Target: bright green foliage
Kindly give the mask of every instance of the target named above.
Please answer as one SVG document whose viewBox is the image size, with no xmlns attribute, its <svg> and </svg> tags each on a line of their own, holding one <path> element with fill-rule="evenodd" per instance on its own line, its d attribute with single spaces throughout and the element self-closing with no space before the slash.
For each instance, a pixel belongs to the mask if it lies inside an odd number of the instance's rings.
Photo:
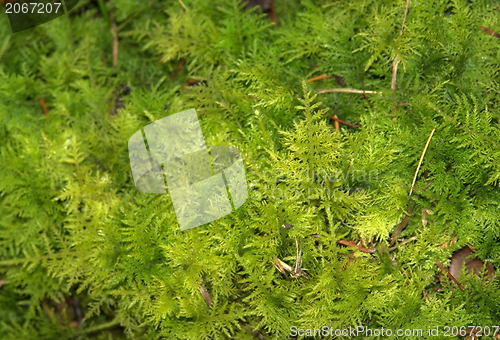
<svg viewBox="0 0 500 340">
<path fill-rule="evenodd" d="M 477 250 L 477 256 L 500 269 L 500 128 L 499 76 L 500 40 L 482 31 L 481 26 L 500 32 L 500 15 L 494 1 L 411 1 L 404 29 L 400 35 L 406 1 L 341 0 L 329 2 L 314 0 L 276 1 L 277 25 L 256 10 L 246 11 L 236 0 L 183 0 L 187 10 L 177 1 L 110 0 L 104 3 L 119 27 L 119 66 L 111 67 L 113 38 L 98 3 L 83 0 L 71 14 L 28 31 L 11 34 L 6 15 L 0 14 L 0 280 L 7 280 L 0 288 L 0 339 L 256 339 L 252 329 L 271 339 L 289 339 L 290 328 L 351 327 L 422 329 L 425 339 L 429 328 L 439 327 L 442 339 L 444 326 L 500 326 L 500 284 L 469 275 L 459 279 L 466 288 L 463 292 L 447 280 L 438 283 L 436 260 L 447 266 L 452 252 L 468 243 Z M 232 145 L 242 151 L 250 197 L 236 212 L 203 226 L 180 232 L 170 196 L 141 193 L 133 186 L 127 147 L 130 136 L 148 123 L 190 108 L 196 108 L 207 145 Z M 276 257 L 293 266 L 298 238 L 302 245 L 303 267 L 309 277 L 285 278 L 273 267 Z M 309 83 L 305 80 L 323 74 L 343 76 L 347 88 L 371 90 L 378 93 L 315 93 L 320 89 L 339 87 L 334 77 Z M 391 248 L 388 243 L 395 229 L 414 204 L 413 214 L 399 238 L 416 240 Z M 337 240 L 374 241 L 372 255 L 337 244 Z M 425 144 L 433 128 L 437 128 L 427 150 L 410 200 L 407 196 Z M 329 115 L 361 126 L 357 129 L 342 124 L 337 132 Z M 394 57 L 399 61 L 395 93 L 390 90 Z M 200 283 L 205 286 L 214 304 L 210 308 L 200 293 Z M 85 317 L 77 328 L 71 322 L 77 320 L 75 301 Z M 44 97 L 50 113 L 45 117 L 37 99 Z M 433 210 L 425 226 L 420 216 L 423 208 Z M 457 243 L 443 249 L 438 246 L 456 236 Z M 170 77 L 184 58 L 186 62 L 173 81 Z M 120 94 L 125 84 L 132 89 L 129 95 Z M 200 81 L 193 86 L 183 86 L 191 78 Z"/>
</svg>

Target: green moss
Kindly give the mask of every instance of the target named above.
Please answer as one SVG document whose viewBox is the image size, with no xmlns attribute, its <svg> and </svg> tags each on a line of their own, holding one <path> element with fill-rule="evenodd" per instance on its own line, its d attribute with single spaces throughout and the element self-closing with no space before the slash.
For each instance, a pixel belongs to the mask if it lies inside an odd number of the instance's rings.
<svg viewBox="0 0 500 340">
<path fill-rule="evenodd" d="M 112 0 L 105 3 L 120 27 L 118 67 L 112 67 L 113 37 L 97 3 L 83 0 L 71 14 L 30 30 L 11 35 L 6 14 L 0 16 L 0 280 L 7 280 L 0 289 L 0 339 L 136 338 L 141 339 L 255 339 L 252 328 L 270 339 L 289 338 L 290 328 L 351 327 L 422 329 L 440 327 L 440 338 L 445 326 L 500 326 L 500 289 L 497 282 L 466 276 L 461 279 L 466 291 L 436 280 L 436 260 L 447 266 L 452 251 L 471 243 L 480 258 L 500 267 L 500 219 L 499 40 L 479 27 L 500 31 L 500 14 L 493 1 L 411 1 L 402 35 L 405 1 L 275 1 L 278 23 L 271 23 L 265 14 L 245 10 L 237 1 L 182 0 L 188 11 L 177 1 L 160 0 L 145 4 L 132 0 Z M 241 151 L 247 173 L 249 200 L 236 212 L 203 226 L 180 232 L 170 195 L 144 194 L 135 189 L 126 146 L 131 135 L 148 123 L 189 108 L 196 108 L 207 145 L 233 145 Z M 295 239 L 302 239 L 303 266 L 309 278 L 284 278 L 272 264 L 276 257 L 291 265 L 296 261 Z M 307 83 L 306 79 L 323 74 L 342 76 L 346 87 L 378 93 L 315 93 L 320 89 L 340 87 L 334 77 Z M 398 238 L 415 240 L 388 251 L 389 238 L 414 204 L 414 213 Z M 340 240 L 360 241 L 373 238 L 374 254 L 358 252 L 336 243 Z M 426 141 L 433 129 L 437 128 L 425 154 L 410 201 L 407 196 Z M 392 67 L 395 56 L 399 61 L 395 92 L 391 90 Z M 356 129 L 342 124 L 336 132 L 331 115 L 360 126 Z M 203 282 L 214 304 L 208 307 L 198 288 Z M 426 226 L 421 221 L 421 209 L 432 209 Z M 45 117 L 37 99 L 44 97 L 49 113 Z M 442 250 L 439 246 L 456 236 L 457 243 Z M 173 81 L 171 76 L 184 58 L 185 63 Z M 184 86 L 191 77 L 200 82 L 193 86 Z M 120 95 L 125 85 L 132 89 L 129 95 Z"/>
</svg>

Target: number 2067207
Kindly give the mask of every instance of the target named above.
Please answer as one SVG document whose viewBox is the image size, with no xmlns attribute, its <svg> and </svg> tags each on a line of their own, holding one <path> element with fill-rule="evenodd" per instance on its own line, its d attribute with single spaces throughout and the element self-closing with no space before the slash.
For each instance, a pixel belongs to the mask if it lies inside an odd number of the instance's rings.
<svg viewBox="0 0 500 340">
<path fill-rule="evenodd" d="M 466 327 L 464 326 L 460 327 L 454 326 L 452 327 L 448 326 L 444 326 L 443 330 L 444 332 L 443 336 L 454 336 L 459 335 L 464 336 L 473 334 L 476 338 L 481 337 L 490 338 L 494 338 L 496 339 L 500 337 L 499 326 L 470 326 Z"/>
<path fill-rule="evenodd" d="M 54 13 L 58 13 L 63 10 L 61 7 L 62 3 L 25 3 L 21 4 L 17 3 L 6 3 L 6 13 L 11 13 L 9 14 L 16 13 L 14 14 L 20 13 L 45 14 Z"/>
</svg>

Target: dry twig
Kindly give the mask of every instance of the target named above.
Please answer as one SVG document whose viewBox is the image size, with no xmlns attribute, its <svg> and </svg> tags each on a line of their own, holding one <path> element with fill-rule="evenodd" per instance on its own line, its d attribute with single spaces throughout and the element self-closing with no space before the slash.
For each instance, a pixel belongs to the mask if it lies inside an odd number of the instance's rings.
<svg viewBox="0 0 500 340">
<path fill-rule="evenodd" d="M 485 32 L 497 38 L 500 38 L 500 34 L 496 33 L 489 29 L 482 26 L 481 25 L 481 29 Z"/>
<path fill-rule="evenodd" d="M 307 274 L 303 271 L 302 266 L 302 258 L 301 254 L 302 250 L 302 241 L 299 248 L 298 240 L 296 240 L 297 254 L 297 258 L 295 263 L 293 267 L 290 266 L 286 263 L 278 258 L 276 259 L 274 264 L 277 269 L 286 277 L 287 277 L 286 272 L 289 272 L 291 277 L 293 278 L 297 278 L 301 276 L 302 276 L 307 278 Z"/>
<path fill-rule="evenodd" d="M 337 131 L 340 129 L 339 125 L 339 121 L 337 115 L 332 116 L 334 117 L 329 117 L 332 118 L 334 120 L 335 128 L 336 132 Z"/>
<path fill-rule="evenodd" d="M 337 131 L 338 129 L 338 123 L 340 123 L 356 128 L 360 128 L 360 126 L 338 119 L 337 115 L 332 116 L 334 117 L 330 116 L 328 117 L 332 119 L 335 121 L 335 127 Z"/>
<path fill-rule="evenodd" d="M 409 195 L 408 200 L 409 201 L 414 188 L 414 185 L 416 181 L 420 167 L 426 152 L 429 145 L 431 139 L 434 133 L 436 128 L 434 128 L 431 133 L 428 139 L 424 149 L 421 156 L 416 172 L 413 180 Z"/>
<path fill-rule="evenodd" d="M 396 89 L 396 85 L 397 69 L 399 61 L 397 55 L 396 55 L 393 62 L 393 72 L 392 76 L 391 89 L 394 90 Z M 407 15 L 409 4 L 409 0 L 406 0 L 406 5 L 403 23 L 400 31 L 400 35 L 404 34 L 403 33 L 405 23 Z"/>
<path fill-rule="evenodd" d="M 118 62 L 118 58 L 119 46 L 117 32 L 117 28 L 116 24 L 114 20 L 111 21 L 112 25 L 111 29 L 110 31 L 113 37 L 113 67 L 116 67 Z"/>
<path fill-rule="evenodd" d="M 329 78 L 333 78 L 334 76 L 329 75 L 325 74 L 322 74 L 322 75 L 311 78 L 306 80 L 306 82 L 311 82 L 315 81 Z"/>
<path fill-rule="evenodd" d="M 344 240 L 340 240 L 336 242 L 339 244 L 341 244 L 350 247 L 357 247 L 359 251 L 367 253 L 373 253 L 377 250 L 375 249 L 369 249 L 355 243 L 351 241 Z"/>
<path fill-rule="evenodd" d="M 179 2 L 183 7 L 186 11 L 190 11 L 189 10 L 182 1 L 183 0 L 178 0 Z"/>
<path fill-rule="evenodd" d="M 283 261 L 278 258 L 276 258 L 274 265 L 285 277 L 288 277 L 286 273 L 286 272 L 290 272 L 294 269 L 293 268 Z"/>
<path fill-rule="evenodd" d="M 320 90 L 316 93 L 318 94 L 327 93 L 348 93 L 367 94 L 374 94 L 378 92 L 374 91 L 367 91 L 354 89 L 348 88 L 335 88 L 331 89 L 326 89 Z"/>
<path fill-rule="evenodd" d="M 46 106 L 46 104 L 43 98 L 39 98 L 39 102 L 46 117 L 47 115 L 48 117 L 48 110 Z"/>
<path fill-rule="evenodd" d="M 453 275 L 441 264 L 437 261 L 436 262 L 437 266 L 443 271 L 444 271 L 451 280 L 457 284 L 462 291 L 466 290 L 465 289 Z"/>
<path fill-rule="evenodd" d="M 415 204 L 410 208 L 410 209 L 407 215 L 400 223 L 394 233 L 390 242 L 390 246 L 392 246 L 395 242 L 397 238 L 401 232 L 407 224 L 408 223 L 413 211 Z"/>
<path fill-rule="evenodd" d="M 409 105 L 409 103 L 400 103 L 402 104 L 398 104 L 394 106 L 391 112 L 391 114 L 394 114 L 397 108 L 397 107 Z"/>
<path fill-rule="evenodd" d="M 400 240 L 398 240 L 402 242 L 397 245 L 393 247 L 389 248 L 389 251 L 393 251 L 394 250 L 400 246 L 401 246 L 414 240 L 418 237 L 414 236 L 408 239 Z"/>
</svg>

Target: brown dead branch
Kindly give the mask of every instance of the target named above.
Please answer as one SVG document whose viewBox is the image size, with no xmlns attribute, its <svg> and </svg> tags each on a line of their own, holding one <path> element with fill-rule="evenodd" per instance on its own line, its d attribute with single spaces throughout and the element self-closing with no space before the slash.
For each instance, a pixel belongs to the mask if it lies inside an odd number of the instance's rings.
<svg viewBox="0 0 500 340">
<path fill-rule="evenodd" d="M 331 116 L 328 117 L 332 119 L 336 122 L 335 123 L 336 130 L 338 130 L 337 125 L 338 127 L 338 123 L 340 123 L 356 128 L 360 128 L 360 126 L 354 124 L 341 120 L 335 115 L 333 117 Z"/>
<path fill-rule="evenodd" d="M 463 291 L 465 290 L 465 289 L 453 275 L 440 263 L 437 260 L 436 262 L 437 266 L 444 272 L 445 272 L 450 279 L 457 284 L 459 288 Z"/>
<path fill-rule="evenodd" d="M 500 34 L 496 33 L 489 29 L 482 26 L 481 25 L 481 29 L 485 32 L 497 38 L 500 38 Z"/>
</svg>

